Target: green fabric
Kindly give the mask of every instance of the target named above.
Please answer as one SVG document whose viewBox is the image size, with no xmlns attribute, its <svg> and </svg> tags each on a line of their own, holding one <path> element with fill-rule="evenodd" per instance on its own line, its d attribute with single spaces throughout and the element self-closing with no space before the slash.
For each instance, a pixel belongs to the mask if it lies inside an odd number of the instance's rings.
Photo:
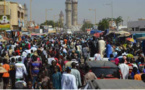
<svg viewBox="0 0 145 90">
<path fill-rule="evenodd" d="M 25 46 L 25 43 L 22 43 L 22 46 Z"/>
<path fill-rule="evenodd" d="M 131 54 L 128 54 L 127 56 L 128 58 L 132 58 L 135 57 Z"/>
</svg>

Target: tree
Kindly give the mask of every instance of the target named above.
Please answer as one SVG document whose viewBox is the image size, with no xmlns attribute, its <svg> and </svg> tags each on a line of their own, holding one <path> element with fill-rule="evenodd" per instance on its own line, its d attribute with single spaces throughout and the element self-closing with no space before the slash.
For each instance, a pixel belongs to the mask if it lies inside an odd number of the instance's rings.
<svg viewBox="0 0 145 90">
<path fill-rule="evenodd" d="M 123 20 L 121 16 L 120 16 L 115 19 L 115 21 L 117 26 L 117 28 L 122 21 L 123 23 Z"/>
<path fill-rule="evenodd" d="M 46 21 L 45 22 L 41 24 L 41 26 L 45 25 L 49 25 L 53 27 L 53 28 L 56 27 L 63 27 L 63 23 L 59 22 L 55 22 L 51 20 L 49 22 L 48 20 Z"/>
<path fill-rule="evenodd" d="M 101 20 L 98 25 L 98 29 L 101 30 L 105 30 L 109 28 L 109 24 L 110 18 L 105 18 Z"/>
<path fill-rule="evenodd" d="M 62 28 L 63 27 L 63 23 L 59 21 L 55 23 L 55 27 L 59 27 Z"/>
<path fill-rule="evenodd" d="M 83 30 L 81 31 L 85 31 L 87 27 L 88 28 L 92 28 L 93 26 L 93 24 L 88 22 L 85 22 L 82 27 L 81 29 Z"/>
<path fill-rule="evenodd" d="M 111 19 L 113 18 L 105 18 L 100 21 L 98 25 L 98 29 L 100 30 L 104 30 L 109 29 L 109 22 L 113 20 L 114 21 L 116 22 L 117 28 L 122 21 L 123 23 L 123 20 L 121 16 L 120 16 L 116 18 Z"/>
<path fill-rule="evenodd" d="M 41 26 L 44 25 L 51 25 L 53 28 L 55 26 L 55 22 L 51 20 L 49 22 L 48 20 L 46 21 L 45 22 L 41 24 Z"/>
</svg>

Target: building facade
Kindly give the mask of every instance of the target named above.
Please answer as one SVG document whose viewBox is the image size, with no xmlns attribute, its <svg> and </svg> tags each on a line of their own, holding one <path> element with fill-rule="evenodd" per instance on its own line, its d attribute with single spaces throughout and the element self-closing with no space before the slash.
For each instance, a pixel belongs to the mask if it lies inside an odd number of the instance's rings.
<svg viewBox="0 0 145 90">
<path fill-rule="evenodd" d="M 137 21 L 132 21 L 128 22 L 128 28 L 132 31 L 145 31 L 145 20 L 139 20 Z"/>
<path fill-rule="evenodd" d="M 1 21 L 0 26 L 1 24 L 0 29 L 3 30 L 1 29 L 5 30 L 9 29 L 10 30 L 21 30 L 19 31 L 23 30 L 27 30 L 27 25 L 26 27 L 27 23 L 27 12 L 26 5 L 22 5 L 15 2 L 12 2 L 6 1 L 5 5 L 6 9 L 5 8 L 6 12 L 4 16 L 4 1 L 0 1 L 0 19 L 1 17 L 0 23 Z M 7 26 L 9 25 L 10 27 L 9 28 L 5 28 L 6 24 Z M 6 18 L 6 20 L 3 19 Z"/>
</svg>

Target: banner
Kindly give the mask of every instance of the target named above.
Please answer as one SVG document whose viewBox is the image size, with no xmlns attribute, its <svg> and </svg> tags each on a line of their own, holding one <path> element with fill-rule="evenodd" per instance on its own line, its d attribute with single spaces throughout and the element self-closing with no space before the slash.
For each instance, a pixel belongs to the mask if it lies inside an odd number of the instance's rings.
<svg viewBox="0 0 145 90">
<path fill-rule="evenodd" d="M 3 16 L 5 15 L 0 15 L 0 30 L 10 30 L 10 16 L 9 15 Z"/>
</svg>

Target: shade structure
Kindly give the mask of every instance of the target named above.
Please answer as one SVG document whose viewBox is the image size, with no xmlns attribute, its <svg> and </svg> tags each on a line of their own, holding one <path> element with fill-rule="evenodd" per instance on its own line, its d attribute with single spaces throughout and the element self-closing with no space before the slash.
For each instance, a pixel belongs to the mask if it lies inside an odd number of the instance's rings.
<svg viewBox="0 0 145 90">
<path fill-rule="evenodd" d="M 145 87 L 144 83 L 145 84 L 143 81 L 135 80 L 131 80 L 127 79 L 129 80 L 117 79 L 97 79 L 93 81 L 92 80 L 88 81 L 89 85 L 88 83 L 90 89 L 111 89 L 109 88 L 114 89 L 144 89 Z"/>
<path fill-rule="evenodd" d="M 143 37 L 145 37 L 145 33 L 136 33 L 134 34 L 133 35 L 133 36 L 135 39 Z"/>
<path fill-rule="evenodd" d="M 0 42 L 5 42 L 7 40 L 1 39 L 0 38 Z"/>
<path fill-rule="evenodd" d="M 145 37 L 139 37 L 141 38 L 137 38 L 136 40 L 145 40 Z"/>
<path fill-rule="evenodd" d="M 118 36 L 118 38 L 125 37 L 127 37 L 131 35 L 129 34 L 122 34 Z"/>
<path fill-rule="evenodd" d="M 119 38 L 122 37 L 127 37 L 131 35 L 130 32 L 124 31 L 118 31 L 116 32 L 113 33 L 116 34 L 121 35 L 117 37 Z"/>
<path fill-rule="evenodd" d="M 126 38 L 127 41 L 134 42 L 134 39 L 132 38 Z"/>
<path fill-rule="evenodd" d="M 106 35 L 108 35 L 110 31 L 109 30 L 108 28 L 107 30 L 105 30 L 103 34 Z"/>
<path fill-rule="evenodd" d="M 100 33 L 96 33 L 93 35 L 97 38 L 101 37 L 100 36 Z"/>
<path fill-rule="evenodd" d="M 40 36 L 44 34 L 37 33 L 33 33 L 30 35 L 35 36 Z"/>
<path fill-rule="evenodd" d="M 102 33 L 96 33 L 93 35 L 97 38 L 98 38 L 103 35 L 103 31 Z"/>
<path fill-rule="evenodd" d="M 92 30 L 91 29 L 90 34 L 101 33 L 103 32 L 99 30 Z"/>
<path fill-rule="evenodd" d="M 6 73 L 7 72 L 6 69 L 5 69 L 2 67 L 0 67 L 0 73 Z"/>
</svg>

